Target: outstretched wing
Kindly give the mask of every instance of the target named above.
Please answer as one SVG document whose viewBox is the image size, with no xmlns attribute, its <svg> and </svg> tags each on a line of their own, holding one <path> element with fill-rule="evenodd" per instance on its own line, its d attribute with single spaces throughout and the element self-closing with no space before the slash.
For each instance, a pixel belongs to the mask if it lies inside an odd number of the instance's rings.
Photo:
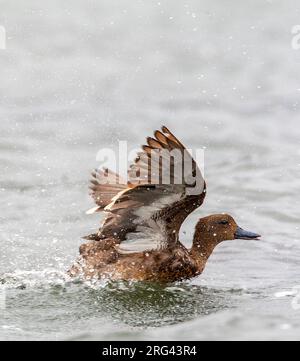
<svg viewBox="0 0 300 361">
<path fill-rule="evenodd" d="M 107 215 L 97 235 L 98 239 L 105 243 L 107 239 L 115 239 L 120 252 L 139 252 L 147 250 L 170 247 L 174 246 L 177 241 L 180 227 L 185 218 L 195 209 L 202 204 L 205 196 L 205 183 L 199 168 L 190 154 L 183 145 L 166 127 L 162 127 L 162 131 L 154 131 L 154 138 L 147 137 L 147 145 L 143 146 L 134 163 L 128 171 L 130 188 L 121 190 L 104 209 Z"/>
</svg>

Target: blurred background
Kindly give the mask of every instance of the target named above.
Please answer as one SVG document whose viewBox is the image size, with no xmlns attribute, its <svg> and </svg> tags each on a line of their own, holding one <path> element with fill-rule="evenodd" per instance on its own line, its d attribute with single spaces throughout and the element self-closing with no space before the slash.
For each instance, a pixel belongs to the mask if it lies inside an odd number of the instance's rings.
<svg viewBox="0 0 300 361">
<path fill-rule="evenodd" d="M 300 272 L 299 203 L 300 137 L 299 114 L 300 78 L 300 51 L 292 47 L 292 28 L 300 22 L 300 7 L 297 1 L 175 1 L 102 0 L 28 1 L 2 0 L 0 4 L 0 25 L 6 29 L 6 49 L 0 49 L 0 188 L 1 196 L 0 219 L 0 286 L 6 301 L 0 312 L 0 339 L 278 339 L 297 338 L 300 330 L 300 311 L 292 307 Z M 181 237 L 189 246 L 196 220 L 210 213 L 227 212 L 233 215 L 241 226 L 264 235 L 261 242 L 233 241 L 220 245 L 210 260 L 203 275 L 191 281 L 168 286 L 129 284 L 89 285 L 69 282 L 64 274 L 77 255 L 81 237 L 97 229 L 100 215 L 88 216 L 84 212 L 94 205 L 88 195 L 89 171 L 97 165 L 96 152 L 103 147 L 117 147 L 119 140 L 126 140 L 134 148 L 163 123 L 168 126 L 188 148 L 205 148 L 205 172 L 208 188 L 205 204 L 184 223 Z"/>
</svg>

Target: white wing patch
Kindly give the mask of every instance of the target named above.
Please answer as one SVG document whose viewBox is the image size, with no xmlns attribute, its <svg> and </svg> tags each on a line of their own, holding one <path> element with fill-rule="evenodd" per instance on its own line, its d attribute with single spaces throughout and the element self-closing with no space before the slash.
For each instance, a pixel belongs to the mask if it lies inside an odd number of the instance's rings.
<svg viewBox="0 0 300 361">
<path fill-rule="evenodd" d="M 167 239 L 165 227 L 165 222 L 159 219 L 157 220 L 152 219 L 151 216 L 165 207 L 166 205 L 174 203 L 180 199 L 180 194 L 173 193 L 154 202 L 147 206 L 139 207 L 134 213 L 139 216 L 133 223 L 139 224 L 134 232 L 131 232 L 126 235 L 126 239 L 118 245 L 118 251 L 121 253 L 136 253 L 145 251 L 149 251 L 153 249 L 158 249 L 165 244 Z"/>
<path fill-rule="evenodd" d="M 153 249 L 159 249 L 165 241 L 165 236 L 160 232 L 154 232 L 151 228 L 143 226 L 138 226 L 135 232 L 127 234 L 126 239 L 118 245 L 118 251 L 121 253 L 135 253 L 147 251 L 151 251 Z"/>
<path fill-rule="evenodd" d="M 153 215 L 156 212 L 161 210 L 167 206 L 176 202 L 180 200 L 182 194 L 172 193 L 164 197 L 158 199 L 152 203 L 148 205 L 145 205 L 141 207 L 136 209 L 134 212 L 139 218 L 139 220 L 146 220 L 150 219 Z M 140 225 L 140 221 L 138 222 Z"/>
</svg>

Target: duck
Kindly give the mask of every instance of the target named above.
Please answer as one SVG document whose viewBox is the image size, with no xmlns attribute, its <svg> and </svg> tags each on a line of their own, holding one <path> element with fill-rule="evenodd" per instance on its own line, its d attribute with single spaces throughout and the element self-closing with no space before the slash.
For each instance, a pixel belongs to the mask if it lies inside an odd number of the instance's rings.
<svg viewBox="0 0 300 361">
<path fill-rule="evenodd" d="M 119 174 L 106 168 L 97 169 L 92 172 L 90 183 L 90 194 L 97 205 L 86 213 L 93 214 L 99 212 L 104 212 L 104 219 L 98 231 L 82 238 L 88 241 L 80 246 L 78 258 L 67 273 L 72 277 L 82 277 L 87 280 L 100 279 L 131 281 L 149 281 L 165 283 L 186 280 L 200 275 L 204 270 L 210 255 L 221 242 L 238 239 L 247 240 L 258 240 L 261 236 L 256 233 L 245 230 L 238 226 L 233 217 L 226 213 L 214 214 L 199 218 L 196 224 L 190 248 L 184 246 L 179 237 L 181 225 L 189 215 L 203 204 L 207 192 L 206 182 L 196 161 L 184 145 L 165 125 L 160 130 L 156 130 L 153 137 L 146 137 L 147 144 L 143 145 L 135 160 L 128 169 L 128 179 L 124 180 Z M 165 175 L 169 175 L 168 183 Z M 184 169 L 182 172 L 174 170 Z"/>
</svg>

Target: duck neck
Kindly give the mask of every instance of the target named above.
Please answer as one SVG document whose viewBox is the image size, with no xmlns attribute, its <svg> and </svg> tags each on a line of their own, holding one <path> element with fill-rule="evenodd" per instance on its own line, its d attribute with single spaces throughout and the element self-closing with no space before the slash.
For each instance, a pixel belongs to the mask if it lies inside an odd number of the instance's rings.
<svg viewBox="0 0 300 361">
<path fill-rule="evenodd" d="M 201 263 L 204 269 L 204 267 L 206 262 L 217 245 L 218 243 L 215 239 L 211 239 L 211 237 L 207 237 L 206 238 L 204 234 L 201 235 L 196 229 L 193 240 L 193 244 L 190 253 L 192 257 L 197 263 Z"/>
</svg>

